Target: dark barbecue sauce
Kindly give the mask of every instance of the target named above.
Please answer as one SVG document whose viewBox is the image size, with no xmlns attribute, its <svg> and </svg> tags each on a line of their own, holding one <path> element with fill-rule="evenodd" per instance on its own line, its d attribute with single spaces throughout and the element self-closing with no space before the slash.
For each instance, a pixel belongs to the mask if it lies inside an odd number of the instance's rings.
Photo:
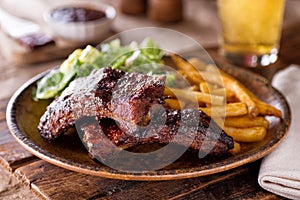
<svg viewBox="0 0 300 200">
<path fill-rule="evenodd" d="M 82 7 L 67 7 L 65 8 L 59 8 L 52 11 L 51 16 L 54 21 L 61 22 L 83 22 L 97 20 L 106 17 L 106 14 L 102 11 L 88 8 Z"/>
</svg>

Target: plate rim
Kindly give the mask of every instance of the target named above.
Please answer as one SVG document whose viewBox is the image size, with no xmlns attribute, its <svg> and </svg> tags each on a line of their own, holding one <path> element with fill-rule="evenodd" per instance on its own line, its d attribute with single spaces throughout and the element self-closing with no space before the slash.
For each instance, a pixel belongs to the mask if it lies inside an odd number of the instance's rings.
<svg viewBox="0 0 300 200">
<path fill-rule="evenodd" d="M 255 77 L 272 89 L 284 103 L 285 111 L 288 117 L 284 122 L 283 128 L 275 132 L 283 132 L 281 137 L 269 148 L 259 153 L 257 152 L 250 156 L 244 156 L 238 161 L 233 160 L 232 162 L 216 167 L 203 169 L 199 171 L 199 167 L 191 168 L 194 170 L 183 169 L 175 170 L 177 169 L 168 170 L 171 174 L 159 173 L 157 172 L 164 172 L 160 170 L 153 172 L 124 172 L 113 169 L 114 173 L 104 170 L 98 170 L 92 168 L 84 167 L 84 164 L 77 163 L 77 165 L 71 164 L 69 160 L 59 156 L 55 156 L 41 147 L 37 146 L 33 141 L 26 137 L 18 127 L 17 121 L 15 116 L 16 112 L 16 104 L 19 97 L 26 89 L 36 83 L 41 78 L 55 68 L 47 70 L 35 76 L 27 81 L 13 94 L 8 103 L 6 111 L 6 116 L 7 124 L 11 134 L 16 140 L 20 144 L 27 150 L 34 155 L 45 161 L 65 169 L 90 175 L 106 178 L 125 180 L 148 181 L 175 180 L 179 179 L 192 178 L 214 174 L 229 170 L 257 160 L 265 156 L 275 149 L 284 139 L 286 137 L 291 121 L 291 114 L 290 107 L 286 99 L 282 93 L 272 86 L 270 82 L 264 77 L 249 70 L 235 66 L 230 65 L 228 66 L 234 70 L 241 70 L 241 72 Z M 223 70 L 227 67 L 225 63 L 222 68 L 216 61 L 218 67 Z M 180 173 L 174 173 L 174 171 L 180 171 Z M 221 162 L 219 161 L 215 163 Z"/>
</svg>

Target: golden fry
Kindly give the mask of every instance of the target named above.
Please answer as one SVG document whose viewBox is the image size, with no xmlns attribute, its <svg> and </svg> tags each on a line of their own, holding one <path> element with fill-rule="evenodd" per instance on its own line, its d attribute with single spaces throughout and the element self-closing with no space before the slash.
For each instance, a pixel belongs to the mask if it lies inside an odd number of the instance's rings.
<svg viewBox="0 0 300 200">
<path fill-rule="evenodd" d="M 236 141 L 241 142 L 257 142 L 262 141 L 265 137 L 267 133 L 267 129 L 264 127 L 260 127 L 242 128 L 236 128 L 224 126 L 224 131 Z"/>
<path fill-rule="evenodd" d="M 224 73 L 222 73 L 222 76 L 225 88 L 233 92 L 235 95 L 241 102 L 246 104 L 248 110 L 248 114 L 252 117 L 256 117 L 259 113 L 258 108 L 257 108 L 255 103 L 245 89 L 246 88 L 242 85 L 235 79 Z"/>
<path fill-rule="evenodd" d="M 269 104 L 268 104 L 257 99 L 254 99 L 254 100 L 256 104 L 260 114 L 265 116 L 268 115 L 269 115 L 281 118 L 282 116 L 282 115 L 281 111 L 274 107 Z"/>
<path fill-rule="evenodd" d="M 267 115 L 273 115 L 277 117 L 282 117 L 282 115 L 281 111 L 271 105 L 264 102 L 260 100 L 249 90 L 244 86 L 241 84 L 236 80 L 236 81 L 238 84 L 236 89 L 240 88 L 244 93 L 243 95 L 245 100 L 249 98 L 249 96 L 252 100 L 252 102 L 248 102 L 248 104 L 245 102 L 247 105 L 251 116 L 257 116 L 258 114 Z M 223 72 L 222 71 L 222 76 L 225 77 L 225 81 L 227 78 L 227 80 L 231 79 L 231 81 L 233 81 L 235 80 L 228 75 Z M 250 106 L 254 103 L 255 105 L 255 107 Z M 244 101 L 243 101 L 237 96 L 243 103 Z M 235 91 L 233 87 L 232 91 Z M 237 92 L 237 90 L 235 94 L 239 93 Z M 225 86 L 226 88 L 226 84 L 224 84 Z M 251 114 L 251 110 L 253 111 Z"/>
<path fill-rule="evenodd" d="M 257 142 L 263 140 L 266 136 L 269 123 L 263 116 L 269 115 L 277 117 L 281 117 L 282 115 L 281 111 L 273 106 L 260 100 L 255 95 L 236 79 L 227 74 L 221 70 L 217 69 L 216 66 L 205 65 L 202 61 L 196 58 L 191 59 L 187 62 L 179 56 L 173 55 L 172 58 L 178 67 L 179 73 L 186 77 L 186 78 L 192 85 L 198 87 L 194 89 L 201 91 L 193 91 L 189 89 L 165 89 L 165 95 L 177 98 L 188 100 L 186 106 L 188 106 L 188 102 L 194 102 L 196 101 L 203 106 L 198 108 L 212 117 L 217 124 L 229 135 L 234 138 L 234 148 L 228 151 L 234 155 L 241 151 L 241 145 L 237 142 Z M 174 99 L 166 101 L 169 107 L 178 108 L 179 102 Z M 226 105 L 223 104 L 226 97 Z"/>
<path fill-rule="evenodd" d="M 207 66 L 207 65 L 197 58 L 192 58 L 187 61 L 190 63 L 199 70 L 206 70 Z"/>
<path fill-rule="evenodd" d="M 205 82 L 209 82 L 208 83 L 217 85 L 223 87 L 223 82 L 221 74 L 217 71 L 216 72 L 210 71 L 199 71 L 201 72 L 196 72 L 202 77 Z M 190 72 L 190 74 L 192 74 L 195 72 Z"/>
<path fill-rule="evenodd" d="M 210 90 L 208 84 L 205 82 L 201 82 L 203 83 L 200 83 L 199 87 L 200 85 L 200 91 L 206 93 L 211 93 L 209 92 Z"/>
<path fill-rule="evenodd" d="M 175 54 L 172 54 L 171 57 L 174 62 L 178 68 L 180 73 L 185 76 L 186 76 L 187 80 L 192 84 L 198 85 L 199 84 L 202 82 L 203 82 L 203 80 L 197 69 L 190 63 L 185 60 L 179 56 Z"/>
<path fill-rule="evenodd" d="M 207 114 L 207 115 L 215 117 L 223 117 L 228 116 L 226 117 L 241 116 L 247 114 L 247 108 L 245 104 L 240 102 L 238 103 L 230 103 L 223 106 L 214 106 L 210 108 L 204 107 L 198 108 L 201 110 Z"/>
<path fill-rule="evenodd" d="M 225 126 L 240 128 L 246 128 L 260 126 L 267 128 L 269 127 L 269 123 L 264 117 L 260 117 L 250 118 L 250 117 L 246 115 L 247 116 L 235 117 L 226 117 L 224 122 Z"/>
<path fill-rule="evenodd" d="M 228 93 L 228 100 L 232 99 L 233 95 L 234 96 L 241 102 L 246 104 L 248 111 L 249 115 L 253 117 L 256 117 L 259 113 L 258 108 L 257 108 L 255 103 L 248 93 L 245 91 L 245 87 L 235 79 L 224 73 L 224 72 L 220 71 L 220 75 L 219 73 L 215 73 L 211 71 L 207 71 L 209 72 L 202 72 L 200 73 L 204 80 L 210 83 L 216 84 L 222 87 L 225 87 L 226 91 L 226 96 Z M 191 75 L 195 72 L 191 72 L 190 75 L 193 76 Z"/>
<path fill-rule="evenodd" d="M 188 91 L 183 89 L 171 88 L 173 89 L 167 88 L 165 88 L 164 95 L 165 95 L 180 99 L 180 98 L 188 100 L 194 102 L 210 103 L 213 105 L 223 105 L 224 101 L 224 97 L 220 96 L 212 95 L 200 92 L 194 91 Z"/>
<path fill-rule="evenodd" d="M 165 99 L 165 106 L 172 109 L 180 110 L 184 108 L 185 104 L 184 102 L 180 101 L 179 101 L 176 99 Z"/>
<path fill-rule="evenodd" d="M 273 106 L 262 101 L 255 95 L 249 90 L 248 89 L 244 87 L 244 91 L 252 98 L 255 103 L 258 110 L 259 114 L 266 116 L 266 115 L 270 115 L 278 117 L 282 117 L 282 112 Z"/>
<path fill-rule="evenodd" d="M 201 92 L 209 94 L 210 92 L 209 93 L 210 90 L 208 84 L 205 82 L 204 82 L 200 83 L 199 87 L 200 85 L 200 90 Z M 210 103 L 206 103 L 206 107 L 211 107 L 211 104 Z"/>
<path fill-rule="evenodd" d="M 243 103 L 247 105 L 248 112 L 250 116 L 255 117 L 259 114 L 258 108 L 257 108 L 255 103 L 246 90 L 246 88 L 237 80 L 233 78 L 221 70 L 216 70 L 215 67 L 206 68 L 210 71 L 205 72 L 201 72 L 201 76 L 203 77 L 203 80 L 220 85 L 222 87 L 222 83 L 226 89 L 232 91 L 237 98 Z M 220 75 L 222 78 L 221 82 L 220 80 Z"/>
<path fill-rule="evenodd" d="M 227 97 L 226 99 L 227 103 L 236 103 L 240 101 L 234 96 L 230 96 L 232 97 Z"/>
<path fill-rule="evenodd" d="M 282 117 L 282 115 L 281 111 L 271 105 L 264 102 L 258 99 L 253 93 L 243 86 L 242 86 L 244 91 L 248 94 L 248 96 L 252 99 L 256 106 L 258 113 L 265 116 L 268 115 L 272 115 L 278 117 Z"/>
<path fill-rule="evenodd" d="M 176 97 L 175 95 L 170 88 L 166 87 L 164 89 L 164 94 L 165 96 Z"/>
<path fill-rule="evenodd" d="M 223 96 L 225 93 L 226 97 L 226 98 L 230 98 L 234 97 L 234 93 L 232 91 L 228 90 L 227 90 L 224 88 L 220 88 L 218 89 L 213 89 L 211 92 L 211 94 Z"/>
<path fill-rule="evenodd" d="M 194 73 L 189 73 L 186 71 L 180 70 L 179 72 L 178 70 L 179 74 L 180 74 L 187 79 L 188 82 L 193 85 L 197 85 L 201 83 L 202 81 L 203 83 L 202 76 L 201 78 L 200 74 Z"/>
</svg>

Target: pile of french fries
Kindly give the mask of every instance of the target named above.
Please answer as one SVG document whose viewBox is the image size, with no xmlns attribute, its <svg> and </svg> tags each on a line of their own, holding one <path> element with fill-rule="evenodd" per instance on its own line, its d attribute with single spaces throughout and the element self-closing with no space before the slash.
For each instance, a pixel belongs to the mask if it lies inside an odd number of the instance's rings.
<svg viewBox="0 0 300 200">
<path fill-rule="evenodd" d="M 229 151 L 233 154 L 237 154 L 241 149 L 240 143 L 258 142 L 263 140 L 266 136 L 269 127 L 269 123 L 265 118 L 266 115 L 278 117 L 280 118 L 282 114 L 281 111 L 269 104 L 262 101 L 237 80 L 214 66 L 210 64 L 206 65 L 200 60 L 196 58 L 189 59 L 188 61 L 173 53 L 171 57 L 177 68 L 176 70 L 190 83 L 191 87 L 187 88 L 165 88 L 164 94 L 166 98 L 165 103 L 166 106 L 173 109 L 183 109 L 188 107 L 189 102 L 196 102 L 199 109 L 212 117 L 217 124 L 234 140 L 234 148 Z"/>
</svg>

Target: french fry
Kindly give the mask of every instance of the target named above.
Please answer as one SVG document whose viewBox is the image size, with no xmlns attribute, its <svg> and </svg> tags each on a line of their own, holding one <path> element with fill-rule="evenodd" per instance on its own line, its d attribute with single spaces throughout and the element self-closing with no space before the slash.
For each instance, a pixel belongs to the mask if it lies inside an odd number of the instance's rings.
<svg viewBox="0 0 300 200">
<path fill-rule="evenodd" d="M 248 89 L 244 87 L 244 91 L 252 98 L 255 103 L 258 110 L 259 114 L 266 116 L 267 115 L 272 115 L 281 118 L 282 116 L 282 115 L 281 111 L 271 105 L 266 103 L 262 101 L 255 95 L 249 90 Z"/>
<path fill-rule="evenodd" d="M 216 73 L 211 71 L 192 71 L 182 70 L 178 70 L 179 73 L 186 77 L 189 75 L 190 77 L 194 77 L 201 76 L 203 80 L 202 82 L 206 82 L 207 83 L 212 84 L 223 87 L 223 82 L 222 77 L 220 73 Z"/>
<path fill-rule="evenodd" d="M 219 89 L 215 89 L 211 90 L 211 94 L 217 95 L 221 96 L 225 94 L 226 96 L 226 98 L 230 98 L 234 97 L 234 93 L 232 91 L 228 90 L 225 88 L 217 88 Z"/>
<path fill-rule="evenodd" d="M 171 57 L 174 62 L 178 68 L 179 69 L 185 71 L 192 71 L 190 72 L 194 71 L 192 72 L 196 71 L 197 73 L 197 69 L 189 62 L 183 59 L 183 58 L 176 54 L 172 54 Z"/>
<path fill-rule="evenodd" d="M 196 91 L 187 91 L 182 89 L 172 88 L 165 88 L 164 92 L 164 96 L 165 95 L 177 98 L 179 99 L 180 98 L 188 100 L 194 102 L 210 103 L 213 105 L 223 105 L 224 101 L 224 97 L 220 96 L 212 95 Z"/>
<path fill-rule="evenodd" d="M 224 131 L 236 141 L 239 142 L 257 142 L 262 141 L 265 137 L 267 133 L 267 129 L 264 127 L 260 127 L 242 128 L 238 128 L 228 127 L 226 126 L 222 129 L 224 129 Z"/>
<path fill-rule="evenodd" d="M 201 82 L 203 83 L 200 83 L 199 87 L 200 85 L 200 91 L 206 93 L 211 93 L 209 92 L 210 90 L 208 84 L 205 82 Z"/>
<path fill-rule="evenodd" d="M 192 84 L 198 85 L 199 84 L 202 82 L 203 82 L 203 80 L 197 69 L 190 63 L 185 60 L 179 56 L 175 54 L 172 54 L 171 57 L 174 62 L 178 68 L 180 73 L 186 76 L 187 80 Z"/>
<path fill-rule="evenodd" d="M 209 94 L 210 89 L 209 88 L 208 84 L 205 82 L 201 82 L 203 83 L 200 83 L 199 87 L 200 85 L 200 91 L 205 93 Z M 211 104 L 210 103 L 206 103 L 206 107 L 211 107 Z"/>
<path fill-rule="evenodd" d="M 165 99 L 165 106 L 172 109 L 180 110 L 184 108 L 185 104 L 185 103 L 176 99 Z"/>
<path fill-rule="evenodd" d="M 203 62 L 197 58 L 191 58 L 187 61 L 190 63 L 199 70 L 205 70 L 207 69 L 207 65 Z"/>
<path fill-rule="evenodd" d="M 213 73 L 212 71 L 206 72 L 202 72 L 200 73 L 203 78 L 203 80 L 212 83 L 222 86 L 223 85 L 228 93 L 229 93 L 231 97 L 229 98 L 231 98 L 233 94 L 238 100 L 247 105 L 248 112 L 250 116 L 255 117 L 259 114 L 258 108 L 257 108 L 255 103 L 248 93 L 245 89 L 245 87 L 235 79 L 230 76 L 226 74 L 220 70 L 220 73 Z M 191 77 L 194 72 L 190 72 Z"/>
<path fill-rule="evenodd" d="M 236 79 L 227 74 L 221 70 L 217 69 L 216 66 L 205 65 L 202 61 L 196 58 L 192 58 L 188 62 L 182 58 L 176 55 L 171 56 L 178 69 L 179 73 L 183 75 L 192 85 L 192 87 L 182 89 L 174 88 L 166 88 L 163 94 L 176 99 L 166 99 L 165 103 L 167 107 L 175 109 L 180 109 L 184 106 L 189 107 L 189 105 L 197 101 L 199 105 L 198 109 L 204 112 L 213 118 L 216 123 L 230 136 L 234 138 L 234 148 L 229 151 L 230 153 L 234 155 L 241 151 L 241 146 L 238 142 L 257 142 L 263 140 L 266 136 L 269 123 L 263 116 L 269 115 L 277 117 L 281 117 L 282 115 L 281 111 L 273 106 L 262 101 Z M 181 98 L 187 101 L 184 102 L 177 101 Z M 225 97 L 227 104 L 224 105 Z"/>
<path fill-rule="evenodd" d="M 251 116 L 256 116 L 257 114 L 266 115 L 272 115 L 278 117 L 282 117 L 282 115 L 281 111 L 271 105 L 264 102 L 260 100 L 250 91 L 245 87 L 243 85 L 239 84 L 239 86 L 238 86 L 241 90 L 245 92 L 245 94 L 243 94 L 245 98 L 249 98 L 249 97 L 251 98 L 255 105 L 255 113 L 254 111 L 251 115 L 251 111 L 249 111 Z M 253 103 L 247 102 L 250 104 L 247 104 L 248 108 L 249 109 L 250 109 L 249 106 Z M 224 75 L 224 73 L 222 73 L 224 77 L 229 77 L 228 75 Z M 239 99 L 241 100 L 240 97 Z M 247 95 L 245 95 L 246 93 Z M 246 96 L 248 95 L 248 97 Z"/>
<path fill-rule="evenodd" d="M 268 104 L 257 99 L 254 99 L 254 100 L 256 104 L 260 114 L 265 116 L 268 115 L 277 117 L 281 118 L 282 116 L 282 115 L 281 111 L 274 107 L 269 104 Z"/>
<path fill-rule="evenodd" d="M 234 95 L 235 95 L 232 91 L 225 88 L 219 87 L 215 84 L 216 85 L 213 85 L 207 82 L 204 82 L 200 83 L 200 91 L 207 93 L 208 93 L 219 96 L 226 96 L 226 99 L 236 99 Z"/>
<path fill-rule="evenodd" d="M 259 111 L 255 103 L 245 89 L 245 87 L 243 86 L 236 80 L 223 72 L 222 75 L 223 80 L 225 88 L 232 91 L 239 100 L 247 105 L 248 113 L 251 117 L 256 117 L 259 113 Z"/>
<path fill-rule="evenodd" d="M 170 88 L 166 87 L 164 89 L 164 95 L 167 96 L 173 97 L 176 98 L 176 95 L 175 94 Z"/>
<path fill-rule="evenodd" d="M 211 82 L 216 84 L 221 85 L 223 84 L 225 88 L 233 92 L 238 99 L 243 103 L 247 105 L 248 112 L 250 116 L 255 117 L 259 114 L 258 108 L 257 108 L 255 103 L 244 86 L 237 80 L 233 78 L 221 70 L 216 70 L 215 67 L 211 67 L 206 69 L 210 69 L 210 70 L 206 72 L 201 72 L 201 75 L 205 81 Z M 220 74 L 221 76 L 223 81 L 220 81 Z"/>
<path fill-rule="evenodd" d="M 261 126 L 267 128 L 269 127 L 269 123 L 264 117 L 260 117 L 250 118 L 250 117 L 246 115 L 247 116 L 235 117 L 226 117 L 224 122 L 225 126 L 232 127 L 241 128 L 245 128 Z"/>
<path fill-rule="evenodd" d="M 194 73 L 189 73 L 186 71 L 181 71 L 183 70 L 179 71 L 180 74 L 187 79 L 188 82 L 193 85 L 197 85 L 201 83 L 202 81 L 203 83 L 202 76 L 201 78 L 200 74 Z"/>
<path fill-rule="evenodd" d="M 259 99 L 253 93 L 243 86 L 240 87 L 243 87 L 243 91 L 245 91 L 251 99 L 252 99 L 256 106 L 258 113 L 265 116 L 268 115 L 272 115 L 278 117 L 282 117 L 282 115 L 281 111 L 271 105 L 264 102 Z"/>
<path fill-rule="evenodd" d="M 234 155 L 238 154 L 241 150 L 241 146 L 238 142 L 234 141 L 234 148 L 229 150 L 229 154 L 230 153 Z"/>
<path fill-rule="evenodd" d="M 200 107 L 199 109 L 208 115 L 214 117 L 214 116 L 219 117 L 223 117 L 228 116 L 226 117 L 240 116 L 244 115 L 248 113 L 247 108 L 245 104 L 240 102 L 238 103 L 230 103 L 225 105 L 227 106 L 214 106 L 210 108 L 204 107 Z"/>
<path fill-rule="evenodd" d="M 201 71 L 196 73 L 200 74 L 204 81 L 210 83 L 210 84 L 214 84 L 219 86 L 224 87 L 223 84 L 223 82 L 221 74 L 220 74 L 218 70 L 217 72 L 216 69 L 214 73 L 214 71 Z M 192 74 L 195 72 L 190 72 L 188 73 Z"/>
<path fill-rule="evenodd" d="M 191 86 L 183 88 L 181 89 L 188 91 L 199 91 L 199 86 L 195 85 L 191 85 Z"/>
<path fill-rule="evenodd" d="M 235 103 L 240 102 L 235 96 L 231 96 L 226 98 L 227 103 Z"/>
<path fill-rule="evenodd" d="M 282 116 L 282 115 L 281 111 L 271 105 L 266 103 L 262 101 L 255 95 L 250 91 L 246 88 L 245 89 L 245 90 L 254 101 L 255 102 L 260 114 L 264 116 L 268 115 L 272 115 L 281 118 Z"/>
</svg>

